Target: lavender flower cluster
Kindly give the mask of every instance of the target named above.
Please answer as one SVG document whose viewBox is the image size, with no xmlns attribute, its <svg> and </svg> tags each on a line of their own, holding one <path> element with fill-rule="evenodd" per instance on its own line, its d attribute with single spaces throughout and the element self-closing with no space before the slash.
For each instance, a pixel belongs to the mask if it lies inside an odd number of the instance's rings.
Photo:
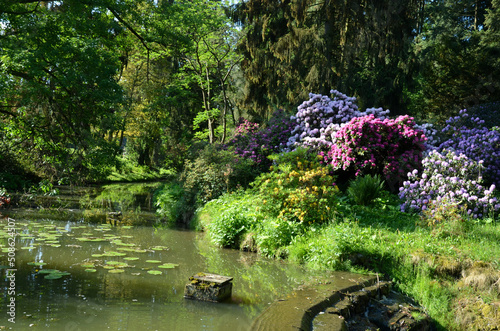
<svg viewBox="0 0 500 331">
<path fill-rule="evenodd" d="M 408 178 L 400 189 L 399 197 L 405 201 L 401 206 L 401 211 L 419 211 L 426 210 L 431 203 L 448 204 L 464 206 L 471 217 L 476 218 L 481 218 L 489 212 L 498 212 L 500 208 L 500 202 L 492 195 L 496 185 L 492 185 L 487 190 L 482 184 L 482 179 L 481 175 L 483 167 L 482 162 L 473 160 L 463 154 L 459 154 L 453 151 L 445 150 L 441 153 L 433 149 L 423 161 L 423 171 L 421 175 L 416 169 L 408 174 Z"/>
<path fill-rule="evenodd" d="M 498 186 L 500 185 L 500 132 L 486 127 L 484 121 L 476 117 L 469 118 L 466 110 L 461 110 L 458 117 L 452 117 L 446 122 L 447 126 L 443 129 L 443 133 L 448 134 L 448 139 L 439 146 L 439 150 L 449 149 L 455 151 L 459 154 L 463 153 L 469 158 L 478 162 L 482 161 L 485 168 L 485 176 L 488 182 L 492 183 Z M 469 122 L 469 126 L 464 125 L 465 122 Z"/>
<path fill-rule="evenodd" d="M 352 118 L 361 117 L 372 114 L 376 117 L 383 119 L 388 115 L 389 111 L 381 108 L 370 108 L 363 112 L 358 109 L 355 97 L 350 97 L 336 90 L 329 91 L 333 96 L 333 98 L 319 94 L 309 93 L 310 99 L 303 102 L 298 108 L 296 115 L 291 117 L 291 120 L 296 122 L 296 126 L 293 131 L 287 145 L 290 150 L 298 146 L 311 147 L 316 149 L 329 148 L 332 144 L 334 135 L 340 128 L 342 124 L 349 122 Z"/>
<path fill-rule="evenodd" d="M 236 129 L 236 133 L 233 139 L 226 144 L 224 148 L 234 147 L 234 151 L 239 157 L 253 160 L 259 166 L 264 170 L 271 166 L 271 161 L 266 157 L 284 149 L 293 129 L 294 125 L 290 120 L 288 115 L 282 110 L 278 110 L 272 116 L 267 126 L 263 128 L 259 128 L 257 124 L 244 119 Z"/>
<path fill-rule="evenodd" d="M 422 131 L 427 139 L 424 144 L 426 151 L 429 152 L 433 150 L 437 150 L 440 144 L 440 140 L 438 134 L 438 130 L 433 124 L 427 123 L 423 123 L 425 124 L 416 124 L 415 123 L 414 128 Z"/>
</svg>

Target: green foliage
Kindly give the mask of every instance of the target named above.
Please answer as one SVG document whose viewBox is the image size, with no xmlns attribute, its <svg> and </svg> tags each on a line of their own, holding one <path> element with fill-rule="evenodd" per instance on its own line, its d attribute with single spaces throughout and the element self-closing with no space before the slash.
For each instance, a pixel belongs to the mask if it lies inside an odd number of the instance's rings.
<svg viewBox="0 0 500 331">
<path fill-rule="evenodd" d="M 46 180 L 42 180 L 36 186 L 32 186 L 29 191 L 31 194 L 35 194 L 49 196 L 54 196 L 59 194 L 59 190 L 56 188 L 54 188 L 54 186 L 50 181 Z"/>
<path fill-rule="evenodd" d="M 187 193 L 195 197 L 195 201 L 205 203 L 220 196 L 225 192 L 235 189 L 240 186 L 245 187 L 256 177 L 256 171 L 254 164 L 251 160 L 241 159 L 237 158 L 233 152 L 224 150 L 220 150 L 216 147 L 208 144 L 199 154 L 194 161 L 187 160 L 183 171 L 180 178 Z"/>
<path fill-rule="evenodd" d="M 365 206 L 373 204 L 377 198 L 379 198 L 380 194 L 383 189 L 384 185 L 384 181 L 381 180 L 379 175 L 367 175 L 365 176 L 358 176 L 355 180 L 351 180 L 347 192 L 349 196 L 356 204 Z"/>
<path fill-rule="evenodd" d="M 459 206 L 459 204 L 455 202 L 451 202 L 446 199 L 439 201 L 431 202 L 426 210 L 422 211 L 421 220 L 422 223 L 433 228 L 433 234 L 441 237 L 462 235 L 466 235 L 469 223 L 467 222 L 468 218 L 467 211 L 465 206 Z"/>
<path fill-rule="evenodd" d="M 240 248 L 239 247 L 244 235 L 258 224 L 262 219 L 263 215 L 258 207 L 259 203 L 258 197 L 246 194 L 240 191 L 232 194 L 227 194 L 216 200 L 213 200 L 205 205 L 204 211 L 210 214 L 210 219 L 203 224 L 209 232 L 210 237 L 215 244 L 222 247 Z"/>
<path fill-rule="evenodd" d="M 316 156 L 308 154 L 304 148 L 300 148 L 295 151 L 274 157 L 274 161 L 277 165 L 273 166 L 271 172 L 260 175 L 252 185 L 254 190 L 262 197 L 265 210 L 275 217 L 287 221 L 299 222 L 307 224 L 327 222 L 332 219 L 337 203 L 338 188 L 335 184 L 332 177 L 329 173 L 329 168 L 321 166 Z"/>
<path fill-rule="evenodd" d="M 498 93 L 500 86 L 498 82 L 494 77 L 498 76 L 500 68 L 498 58 L 499 46 L 497 41 L 498 29 L 491 24 L 499 19 L 498 3 L 487 1 L 445 1 L 430 1 L 425 3 L 425 21 L 420 32 L 416 37 L 413 44 L 413 48 L 419 68 L 417 78 L 410 87 L 412 101 L 409 106 L 410 110 L 416 114 L 424 111 L 444 120 L 456 111 L 470 106 L 499 100 Z"/>
<path fill-rule="evenodd" d="M 181 184 L 175 182 L 164 185 L 158 190 L 155 193 L 154 199 L 155 201 L 156 211 L 167 223 L 174 224 L 181 218 L 184 213 L 183 207 L 185 207 L 185 193 L 183 188 Z"/>
<path fill-rule="evenodd" d="M 364 3 L 357 1 L 346 2 L 337 0 L 319 3 L 315 1 L 299 1 L 291 3 L 274 0 L 251 0 L 241 4 L 237 13 L 242 22 L 249 26 L 238 47 L 245 57 L 242 66 L 246 79 L 244 106 L 261 115 L 268 113 L 273 104 L 295 106 L 307 98 L 309 91 L 326 95 L 332 87 L 344 91 L 350 95 L 360 96 L 361 106 L 370 105 L 382 106 L 397 112 L 403 108 L 401 94 L 402 89 L 406 82 L 412 79 L 413 61 L 408 60 L 411 55 L 409 51 L 413 35 L 418 28 L 422 7 L 419 1 L 384 1 Z M 395 33 L 388 34 L 387 30 Z"/>
<path fill-rule="evenodd" d="M 284 258 L 288 256 L 287 246 L 297 237 L 304 233 L 307 227 L 302 223 L 291 221 L 280 217 L 278 218 L 267 218 L 262 221 L 256 231 L 256 237 L 257 251 L 263 255 Z"/>
</svg>

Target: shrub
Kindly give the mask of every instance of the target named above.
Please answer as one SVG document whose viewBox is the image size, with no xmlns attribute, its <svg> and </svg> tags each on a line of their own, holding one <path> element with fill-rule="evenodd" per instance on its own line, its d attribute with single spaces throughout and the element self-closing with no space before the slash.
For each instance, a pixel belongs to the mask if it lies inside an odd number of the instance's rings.
<svg viewBox="0 0 500 331">
<path fill-rule="evenodd" d="M 234 138 L 229 141 L 224 147 L 226 149 L 234 148 L 234 152 L 241 158 L 250 159 L 258 166 L 260 171 L 267 171 L 272 162 L 267 157 L 284 149 L 292 131 L 293 125 L 289 118 L 283 110 L 278 110 L 273 114 L 266 127 L 262 128 L 257 124 L 244 119 L 236 129 Z"/>
<path fill-rule="evenodd" d="M 182 218 L 183 215 L 187 214 L 187 210 L 183 210 L 186 205 L 184 200 L 186 197 L 185 192 L 181 184 L 177 183 L 170 183 L 163 186 L 155 193 L 154 197 L 156 209 L 156 212 L 169 223 L 175 223 Z"/>
<path fill-rule="evenodd" d="M 223 212 L 210 223 L 208 227 L 212 241 L 217 245 L 222 247 L 239 248 L 240 243 L 243 236 L 251 227 L 253 222 L 248 216 L 248 211 L 243 205 L 239 205 L 238 208 L 229 209 Z"/>
<path fill-rule="evenodd" d="M 457 154 L 464 154 L 469 158 L 478 162 L 482 161 L 485 168 L 485 178 L 488 182 L 496 185 L 500 185 L 500 132 L 485 126 L 485 121 L 475 117 L 469 118 L 466 110 L 461 110 L 458 116 L 449 118 L 446 123 L 448 125 L 442 130 L 449 138 L 439 146 L 439 150 L 448 149 L 455 150 Z"/>
<path fill-rule="evenodd" d="M 225 192 L 235 189 L 239 186 L 245 187 L 255 178 L 258 172 L 253 161 L 249 159 L 245 159 L 237 158 L 232 151 L 219 150 L 214 146 L 208 145 L 201 150 L 197 158 L 193 161 L 186 161 L 185 167 L 180 177 L 184 189 L 186 193 L 196 197 L 195 201 L 205 203 L 210 200 L 218 197 Z"/>
<path fill-rule="evenodd" d="M 304 224 L 279 218 L 275 218 L 273 219 L 267 219 L 260 224 L 256 240 L 258 252 L 264 255 L 272 257 L 286 257 L 288 253 L 285 247 L 289 245 L 295 237 L 299 236 L 305 232 L 305 228 Z"/>
<path fill-rule="evenodd" d="M 7 192 L 4 188 L 0 187 L 0 207 L 4 206 L 5 205 L 9 205 L 11 200 Z"/>
<path fill-rule="evenodd" d="M 212 200 L 203 207 L 203 212 L 210 214 L 209 221 L 205 220 L 203 226 L 206 228 L 211 239 L 216 245 L 223 247 L 239 248 L 241 242 L 245 234 L 257 225 L 263 217 L 257 206 L 259 202 L 255 196 L 240 191 L 232 194 L 225 194 L 216 200 Z"/>
<path fill-rule="evenodd" d="M 356 204 L 361 205 L 371 205 L 375 199 L 379 197 L 384 185 L 384 181 L 382 181 L 378 175 L 373 176 L 367 175 L 358 177 L 354 180 L 350 182 L 347 192 L 349 196 Z"/>
<path fill-rule="evenodd" d="M 337 203 L 338 188 L 335 184 L 328 168 L 321 166 L 317 158 L 302 148 L 296 151 L 276 156 L 274 160 L 276 164 L 270 173 L 263 174 L 257 178 L 253 184 L 255 189 L 262 197 L 263 208 L 271 215 L 283 220 L 308 224 L 325 222 L 331 219 Z"/>
<path fill-rule="evenodd" d="M 358 118 L 354 118 L 336 133 L 334 143 L 327 154 L 321 153 L 327 163 L 332 165 L 334 170 L 341 170 L 349 176 L 357 176 L 369 174 L 378 174 L 383 175 L 391 190 L 395 190 L 406 177 L 407 172 L 421 167 L 422 153 L 425 149 L 424 144 L 426 139 L 423 132 L 414 128 L 413 118 L 406 116 L 401 116 L 395 119 L 378 119 L 373 114 Z"/>
<path fill-rule="evenodd" d="M 326 96 L 319 94 L 309 93 L 310 99 L 303 102 L 298 108 L 297 114 L 290 119 L 295 121 L 296 125 L 287 144 L 288 148 L 292 150 L 296 146 L 312 147 L 318 149 L 331 146 L 333 136 L 342 123 L 347 123 L 353 118 L 365 116 L 371 114 L 380 118 L 384 118 L 389 112 L 388 110 L 384 111 L 380 108 L 372 108 L 368 109 L 364 112 L 359 111 L 356 102 L 356 98 L 347 96 L 333 89 L 330 93 L 334 95 L 333 100 Z"/>
<path fill-rule="evenodd" d="M 493 184 L 488 190 L 482 184 L 482 179 L 481 175 L 483 167 L 481 162 L 477 162 L 470 159 L 464 154 L 458 154 L 452 151 L 445 151 L 441 154 L 436 151 L 432 151 L 423 161 L 423 170 L 420 176 L 417 169 L 408 174 L 408 181 L 405 181 L 400 189 L 400 197 L 404 202 L 401 206 L 401 211 L 420 211 L 428 209 L 429 204 L 450 204 L 465 207 L 468 214 L 475 218 L 482 217 L 486 215 L 489 211 L 496 211 L 500 210 L 500 205 L 497 200 L 493 195 L 495 187 Z"/>
</svg>

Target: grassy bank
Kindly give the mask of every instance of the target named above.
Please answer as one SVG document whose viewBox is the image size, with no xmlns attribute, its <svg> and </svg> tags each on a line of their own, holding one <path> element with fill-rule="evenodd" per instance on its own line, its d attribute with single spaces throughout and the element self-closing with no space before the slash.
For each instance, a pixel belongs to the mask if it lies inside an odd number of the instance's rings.
<svg viewBox="0 0 500 331">
<path fill-rule="evenodd" d="M 499 297 L 500 289 L 500 223 L 492 219 L 475 220 L 466 218 L 457 210 L 447 210 L 442 213 L 447 219 L 442 222 L 430 224 L 426 215 L 400 213 L 397 198 L 386 193 L 371 206 L 361 206 L 339 193 L 340 204 L 330 221 L 320 224 L 305 224 L 280 219 L 272 215 L 264 204 L 265 199 L 254 191 L 249 190 L 225 195 L 208 203 L 198 214 L 199 225 L 207 230 L 214 243 L 223 246 L 255 251 L 267 255 L 284 258 L 320 270 L 346 270 L 360 272 L 379 273 L 394 281 L 399 290 L 412 296 L 425 308 L 441 329 L 452 330 L 489 330 L 500 325 Z"/>
</svg>

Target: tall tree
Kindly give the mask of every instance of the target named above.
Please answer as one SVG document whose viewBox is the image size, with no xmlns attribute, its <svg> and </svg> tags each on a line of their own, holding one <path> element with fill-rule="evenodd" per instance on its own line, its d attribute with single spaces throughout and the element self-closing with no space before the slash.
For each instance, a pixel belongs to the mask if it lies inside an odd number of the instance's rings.
<svg viewBox="0 0 500 331">
<path fill-rule="evenodd" d="M 268 114 L 273 105 L 296 105 L 311 92 L 326 94 L 333 87 L 349 94 L 358 96 L 362 105 L 389 107 L 397 112 L 404 107 L 401 92 L 406 82 L 411 77 L 410 46 L 421 20 L 422 0 L 404 1 L 376 1 L 372 0 L 354 1 L 335 0 L 329 1 L 305 0 L 251 0 L 240 5 L 236 17 L 247 26 L 246 35 L 240 44 L 240 50 L 244 56 L 243 67 L 247 82 L 245 94 L 245 104 L 261 115 Z"/>
<path fill-rule="evenodd" d="M 69 172 L 78 173 L 82 176 L 98 176 L 113 160 L 116 145 L 103 138 L 115 119 L 115 109 L 121 101 L 121 88 L 117 83 L 120 61 L 115 48 L 124 29 L 117 22 L 101 2 L 59 1 L 24 1 L 20 2 L 2 1 L 0 12 L 0 19 L 2 23 L 0 69 L 1 81 L 9 82 L 0 95 L 1 116 L 13 147 L 21 146 L 30 153 L 26 163 L 49 176 L 60 177 Z"/>
<path fill-rule="evenodd" d="M 496 13 L 492 9 L 492 2 L 488 0 L 465 0 L 459 1 L 441 0 L 427 2 L 425 19 L 422 31 L 416 38 L 414 47 L 420 67 L 416 83 L 413 89 L 414 93 L 409 95 L 413 98 L 411 106 L 414 112 L 423 112 L 436 115 L 441 118 L 446 118 L 459 109 L 465 108 L 482 103 L 500 100 L 498 77 L 500 68 L 491 64 L 498 63 L 498 47 L 489 36 L 493 36 L 496 28 L 492 24 Z M 489 12 L 490 21 L 486 20 Z"/>
</svg>

